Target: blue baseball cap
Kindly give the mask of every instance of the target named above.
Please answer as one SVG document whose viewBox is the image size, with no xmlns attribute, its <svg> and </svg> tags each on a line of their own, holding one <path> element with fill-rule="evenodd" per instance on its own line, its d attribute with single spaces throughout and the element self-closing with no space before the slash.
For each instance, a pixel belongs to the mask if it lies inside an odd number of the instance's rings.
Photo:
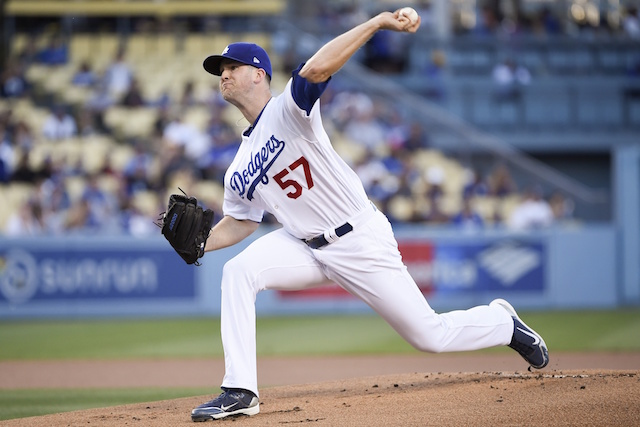
<svg viewBox="0 0 640 427">
<path fill-rule="evenodd" d="M 270 79 L 272 76 L 272 69 L 270 60 L 268 55 L 264 49 L 256 44 L 250 43 L 239 42 L 230 44 L 226 47 L 220 55 L 212 55 L 206 58 L 203 63 L 204 69 L 211 74 L 221 76 L 220 65 L 222 60 L 226 58 L 248 65 L 264 69 Z"/>
</svg>

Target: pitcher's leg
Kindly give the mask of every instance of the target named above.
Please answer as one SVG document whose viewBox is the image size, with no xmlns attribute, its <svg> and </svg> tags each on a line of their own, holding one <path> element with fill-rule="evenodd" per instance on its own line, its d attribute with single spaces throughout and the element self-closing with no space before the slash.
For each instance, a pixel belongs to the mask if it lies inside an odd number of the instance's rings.
<svg viewBox="0 0 640 427">
<path fill-rule="evenodd" d="M 321 268 L 304 243 L 280 229 L 264 236 L 255 241 L 241 253 L 226 263 L 223 270 L 221 297 L 221 334 L 225 357 L 225 374 L 222 387 L 247 389 L 258 395 L 256 356 L 256 323 L 255 304 L 257 293 L 265 289 L 295 290 L 313 286 L 326 281 L 326 277 Z"/>
<path fill-rule="evenodd" d="M 431 308 L 402 262 L 390 225 L 381 213 L 358 230 L 357 235 L 348 235 L 315 254 L 328 268 L 327 273 L 330 278 L 364 301 L 386 320 L 402 337 L 420 351 L 441 352 L 473 350 L 509 344 L 513 333 L 513 319 L 500 307 L 486 305 L 439 314 Z"/>
<path fill-rule="evenodd" d="M 373 272 L 362 278 L 367 284 L 353 286 L 349 284 L 345 286 L 351 292 L 359 296 L 381 316 L 408 342 L 418 350 L 430 352 L 445 352 L 473 350 L 509 344 L 513 331 L 513 320 L 502 308 L 485 305 L 439 314 L 432 309 L 411 277 L 406 270 L 384 271 Z"/>
<path fill-rule="evenodd" d="M 396 283 L 396 288 L 389 292 L 389 287 L 379 283 L 381 297 L 372 301 L 372 307 L 394 327 L 408 342 L 421 351 L 436 352 L 468 351 L 509 344 L 513 331 L 513 320 L 500 309 L 486 305 L 477 306 L 466 310 L 457 310 L 439 314 L 432 309 L 407 272 L 403 281 L 400 277 Z"/>
</svg>

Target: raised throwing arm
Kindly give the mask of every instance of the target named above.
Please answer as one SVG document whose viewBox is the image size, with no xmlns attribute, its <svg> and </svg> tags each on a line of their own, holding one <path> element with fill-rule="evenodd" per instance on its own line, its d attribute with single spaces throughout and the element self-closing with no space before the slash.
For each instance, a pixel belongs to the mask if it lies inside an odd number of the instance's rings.
<svg viewBox="0 0 640 427">
<path fill-rule="evenodd" d="M 383 12 L 373 17 L 367 21 L 338 36 L 319 49 L 306 63 L 298 74 L 311 82 L 317 83 L 328 80 L 330 76 L 337 72 L 355 53 L 362 46 L 378 31 L 382 30 L 415 33 L 419 27 L 421 21 L 419 17 L 417 23 L 412 24 L 408 18 L 400 14 L 398 10 L 394 12 Z"/>
</svg>

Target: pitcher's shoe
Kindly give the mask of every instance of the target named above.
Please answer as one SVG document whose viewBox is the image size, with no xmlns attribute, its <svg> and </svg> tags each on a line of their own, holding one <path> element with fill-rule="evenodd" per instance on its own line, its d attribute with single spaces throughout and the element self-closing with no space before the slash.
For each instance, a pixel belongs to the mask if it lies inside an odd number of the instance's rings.
<svg viewBox="0 0 640 427">
<path fill-rule="evenodd" d="M 192 421 L 197 422 L 212 420 L 223 418 L 228 416 L 241 415 L 254 415 L 259 413 L 259 399 L 251 392 L 246 390 L 230 389 L 223 388 L 223 393 L 216 398 L 193 409 L 191 415 Z"/>
<path fill-rule="evenodd" d="M 541 336 L 531 328 L 529 327 L 520 319 L 515 310 L 508 302 L 502 299 L 496 299 L 489 304 L 492 306 L 498 305 L 507 311 L 514 321 L 514 330 L 511 342 L 508 346 L 517 351 L 532 367 L 539 369 L 543 368 L 549 363 L 549 358 L 547 346 Z"/>
</svg>

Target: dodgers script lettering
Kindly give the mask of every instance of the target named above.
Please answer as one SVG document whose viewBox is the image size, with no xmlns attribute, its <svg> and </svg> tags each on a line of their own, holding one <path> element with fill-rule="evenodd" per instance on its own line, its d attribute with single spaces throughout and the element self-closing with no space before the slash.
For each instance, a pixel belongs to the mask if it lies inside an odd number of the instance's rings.
<svg viewBox="0 0 640 427">
<path fill-rule="evenodd" d="M 260 182 L 265 185 L 270 181 L 266 174 L 285 147 L 285 141 L 279 140 L 272 135 L 262 148 L 256 154 L 252 153 L 249 162 L 244 170 L 234 172 L 230 179 L 230 187 L 242 198 L 246 196 L 248 200 L 252 200 L 255 188 Z"/>
</svg>

